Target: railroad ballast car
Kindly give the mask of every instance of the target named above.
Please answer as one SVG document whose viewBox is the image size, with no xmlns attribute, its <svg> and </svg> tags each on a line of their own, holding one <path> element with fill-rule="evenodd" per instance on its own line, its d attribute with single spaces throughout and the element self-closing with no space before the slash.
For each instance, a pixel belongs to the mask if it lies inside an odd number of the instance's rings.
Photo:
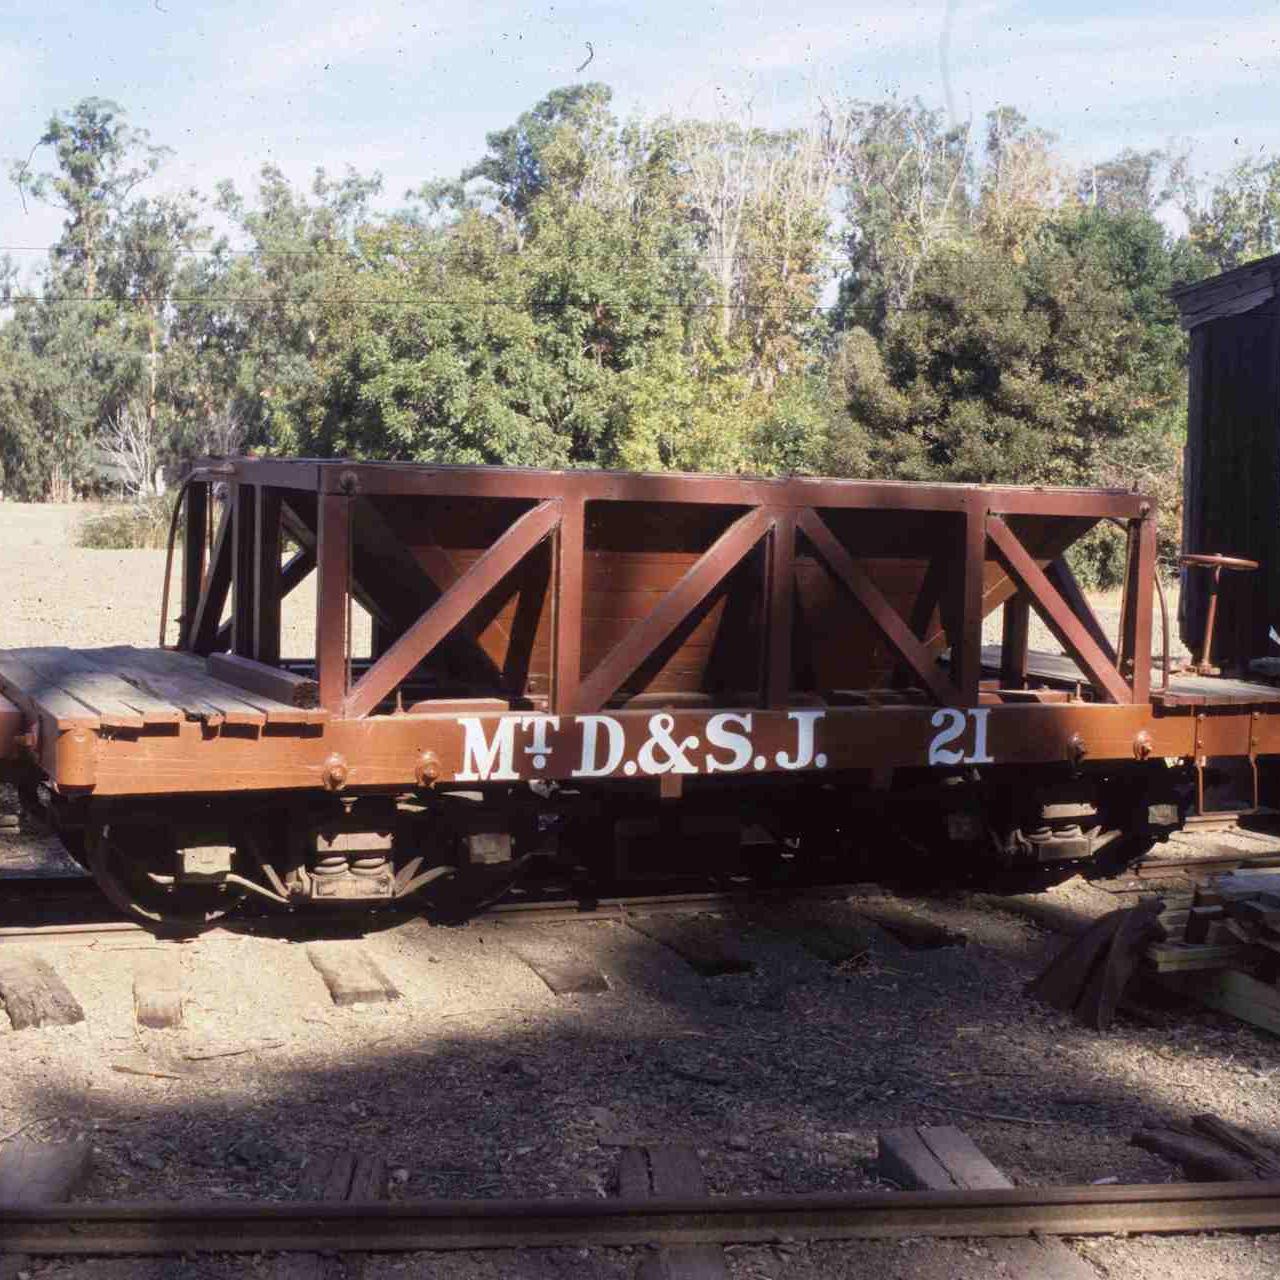
<svg viewBox="0 0 1280 1280">
<path fill-rule="evenodd" d="M 197 928 L 249 899 L 290 907 L 390 904 L 477 873 L 504 875 L 541 851 L 615 872 L 637 846 L 669 844 L 686 872 L 731 856 L 745 833 L 792 858 L 854 854 L 860 842 L 897 840 L 904 851 L 943 851 L 955 864 L 1012 867 L 1132 858 L 1180 826 L 1216 765 L 1237 767 L 1256 806 L 1267 756 L 1280 753 L 1280 690 L 1259 682 L 1152 670 L 1156 532 L 1153 503 L 1131 492 L 511 469 L 243 458 L 201 462 L 183 488 L 179 512 L 181 578 L 155 648 L 0 650 L 1 767 L 119 906 L 155 924 Z M 1125 593 L 1115 644 L 1094 616 L 1062 556 L 1101 521 L 1117 523 L 1128 537 Z M 281 601 L 314 576 L 314 643 L 282 653 Z M 1034 611 L 1065 653 L 1033 653 L 1027 640 Z M 1000 643 L 983 646 L 983 621 L 998 610 Z"/>
</svg>

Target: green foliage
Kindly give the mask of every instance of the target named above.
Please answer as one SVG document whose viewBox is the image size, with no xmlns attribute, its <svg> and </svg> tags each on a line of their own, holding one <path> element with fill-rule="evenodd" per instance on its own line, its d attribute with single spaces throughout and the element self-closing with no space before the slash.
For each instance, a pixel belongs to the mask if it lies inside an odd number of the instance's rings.
<svg viewBox="0 0 1280 1280">
<path fill-rule="evenodd" d="M 126 405 L 166 463 L 237 449 L 439 462 L 881 476 L 907 479 L 1138 486 L 1161 502 L 1161 551 L 1176 547 L 1185 342 L 1165 296 L 1170 285 L 1275 247 L 1280 217 L 1280 162 L 1260 161 L 1233 170 L 1189 213 L 1190 235 L 1173 241 L 1153 214 L 1176 191 L 1189 192 L 1182 156 L 1130 151 L 1070 174 L 1050 136 L 1008 105 L 991 112 L 978 135 L 918 102 L 853 102 L 827 108 L 801 128 L 770 131 L 744 120 L 617 120 L 606 85 L 559 88 L 487 139 L 485 153 L 458 175 L 427 177 L 395 216 L 374 214 L 380 178 L 351 171 L 298 187 L 269 165 L 246 192 L 221 183 L 210 202 L 232 233 L 214 238 L 199 193 L 159 199 L 145 188 L 165 155 L 110 102 L 90 98 L 51 119 L 32 161 L 12 170 L 25 195 L 61 206 L 67 219 L 36 300 L 16 300 L 0 325 L 0 482 L 6 495 L 31 498 L 93 494 L 92 449 Z M 107 517 L 85 536 L 114 545 L 149 543 L 155 507 Z M 1116 545 L 1101 531 L 1081 546 L 1076 561 L 1092 582 L 1106 583 L 1117 571 Z M 0 263 L 0 294 L 12 296 L 13 269 Z"/>
<path fill-rule="evenodd" d="M 1213 186 L 1204 205 L 1196 206 L 1194 186 L 1189 195 L 1188 219 L 1190 240 L 1212 263 L 1217 270 L 1228 270 L 1259 257 L 1280 251 L 1280 156 L 1241 161 Z"/>
</svg>

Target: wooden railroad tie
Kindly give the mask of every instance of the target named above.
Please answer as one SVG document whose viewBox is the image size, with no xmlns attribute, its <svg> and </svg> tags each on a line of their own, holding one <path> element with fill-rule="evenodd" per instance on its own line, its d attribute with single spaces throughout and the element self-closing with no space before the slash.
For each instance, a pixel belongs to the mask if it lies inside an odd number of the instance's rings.
<svg viewBox="0 0 1280 1280">
<path fill-rule="evenodd" d="M 139 959 L 135 967 L 133 988 L 136 1020 L 139 1026 L 151 1029 L 177 1029 L 183 1024 L 183 993 L 180 960 L 176 957 L 147 956 Z"/>
<path fill-rule="evenodd" d="M 364 1003 L 381 1003 L 399 999 L 401 994 L 366 953 L 354 944 L 338 942 L 321 942 L 308 945 L 307 950 L 308 959 L 323 979 L 336 1006 L 345 1006 Z"/>
<path fill-rule="evenodd" d="M 84 1012 L 78 1001 L 50 966 L 42 958 L 30 956 L 0 956 L 0 998 L 14 1030 L 70 1025 L 84 1021 Z"/>
<path fill-rule="evenodd" d="M 1210 1114 L 1192 1116 L 1189 1123 L 1173 1122 L 1140 1130 L 1131 1140 L 1132 1144 L 1179 1165 L 1189 1177 L 1206 1181 L 1280 1180 L 1280 1151 L 1263 1143 L 1251 1134 Z"/>
<path fill-rule="evenodd" d="M 750 972 L 755 967 L 739 946 L 739 933 L 720 920 L 704 917 L 682 917 L 659 915 L 629 916 L 627 922 L 631 928 L 674 952 L 701 976 L 717 976 Z"/>
<path fill-rule="evenodd" d="M 0 1147 L 0 1218 L 8 1208 L 68 1201 L 87 1179 L 92 1163 L 92 1144 L 86 1141 L 41 1144 L 17 1137 Z M 0 1280 L 12 1280 L 25 1272 L 31 1262 L 27 1255 L 19 1253 L 0 1256 Z"/>
<path fill-rule="evenodd" d="M 501 940 L 504 947 L 527 965 L 555 995 L 604 993 L 610 989 L 604 974 L 562 937 L 546 931 L 522 928 L 502 932 Z"/>
<path fill-rule="evenodd" d="M 753 913 L 753 919 L 767 930 L 797 944 L 814 957 L 832 965 L 856 962 L 869 955 L 873 944 L 873 930 L 870 925 L 856 921 L 852 922 L 838 918 L 835 913 L 828 914 L 817 907 L 785 907 Z"/>
<path fill-rule="evenodd" d="M 904 1190 L 937 1191 L 1011 1189 L 1015 1184 L 982 1153 L 964 1132 L 948 1125 L 893 1130 L 878 1135 L 878 1173 Z M 1058 1240 L 1038 1238 L 1020 1239 L 992 1239 L 988 1243 L 993 1273 L 1034 1277 L 1038 1280 L 1097 1280 L 1093 1269 Z"/>
<path fill-rule="evenodd" d="M 360 1156 L 350 1150 L 316 1156 L 308 1160 L 301 1171 L 294 1198 L 300 1202 L 347 1201 L 365 1203 L 388 1199 L 388 1169 L 382 1157 Z M 275 1280 L 350 1280 L 363 1274 L 369 1257 L 365 1252 L 345 1251 L 336 1256 L 325 1256 L 319 1253 L 301 1252 L 282 1254 L 275 1270 Z"/>
<path fill-rule="evenodd" d="M 687 1144 L 632 1146 L 622 1151 L 617 1172 L 617 1190 L 620 1197 L 627 1200 L 695 1198 L 707 1196 L 707 1187 L 696 1150 Z M 722 1245 L 712 1244 L 652 1248 L 636 1268 L 633 1280 L 728 1280 L 729 1274 Z"/>
</svg>

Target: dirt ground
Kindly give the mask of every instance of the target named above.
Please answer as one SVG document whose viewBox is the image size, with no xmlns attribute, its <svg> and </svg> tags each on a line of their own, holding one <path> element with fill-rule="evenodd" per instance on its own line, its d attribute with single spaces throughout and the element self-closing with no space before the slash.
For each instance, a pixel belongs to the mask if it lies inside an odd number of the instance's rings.
<svg viewBox="0 0 1280 1280">
<path fill-rule="evenodd" d="M 86 1021 L 70 1028 L 0 1032 L 0 1142 L 20 1130 L 40 1142 L 88 1137 L 96 1157 L 84 1198 L 289 1197 L 307 1157 L 348 1147 L 389 1160 L 395 1197 L 606 1196 L 626 1139 L 694 1141 L 713 1193 L 798 1192 L 872 1187 L 876 1132 L 907 1125 L 959 1124 L 1018 1185 L 1175 1181 L 1174 1168 L 1128 1144 L 1138 1127 L 1206 1111 L 1280 1142 L 1280 1046 L 1272 1037 L 1211 1013 L 1182 1009 L 1161 1029 L 1127 1019 L 1100 1035 L 1026 1000 L 1021 988 L 1062 942 L 1058 933 L 1133 899 L 1077 879 L 1039 896 L 1003 900 L 959 891 L 906 900 L 910 909 L 963 935 L 965 944 L 915 951 L 869 925 L 867 960 L 835 968 L 810 956 L 788 935 L 742 920 L 730 921 L 755 966 L 749 974 L 703 978 L 658 943 L 620 922 L 542 926 L 595 962 L 609 981 L 603 995 L 556 997 L 508 947 L 509 924 L 434 929 L 418 921 L 372 933 L 361 943 L 403 995 L 395 1003 L 334 1008 L 302 942 L 230 931 L 181 945 L 129 934 L 84 945 L 20 943 L 49 961 L 85 1008 Z M 162 555 L 78 550 L 65 545 L 73 511 L 0 506 L 0 645 L 154 643 Z M 1003 1274 L 983 1240 L 731 1247 L 730 1271 L 739 1280 L 790 1277 L 980 1278 Z M 1169 1280 L 1272 1277 L 1280 1266 L 1280 1235 L 1224 1234 L 1191 1238 L 1092 1238 L 1067 1242 L 1102 1277 Z M 477 1279 L 629 1277 L 641 1250 L 563 1250 L 374 1257 L 365 1275 Z M 264 1256 L 144 1262 L 31 1261 L 24 1270 L 35 1277 L 268 1276 L 276 1260 Z M 177 1031 L 141 1031 L 133 1021 L 132 972 L 161 949 L 180 970 L 187 992 L 185 1027 Z M 1218 835 L 1175 841 L 1171 854 L 1222 846 L 1263 854 L 1279 846 L 1256 836 Z M 45 855 L 22 837 L 0 831 L 0 866 L 40 865 Z M 883 890 L 870 886 L 831 911 L 848 922 Z"/>
</svg>

